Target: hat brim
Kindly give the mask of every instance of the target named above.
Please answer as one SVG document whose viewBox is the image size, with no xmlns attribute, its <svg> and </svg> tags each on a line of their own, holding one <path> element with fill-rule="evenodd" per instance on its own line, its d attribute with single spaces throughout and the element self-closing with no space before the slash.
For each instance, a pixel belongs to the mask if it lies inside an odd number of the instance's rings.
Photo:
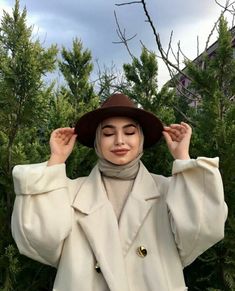
<svg viewBox="0 0 235 291">
<path fill-rule="evenodd" d="M 77 135 L 77 140 L 82 144 L 88 147 L 93 148 L 97 128 L 100 122 L 108 118 L 113 117 L 128 117 L 133 119 L 137 121 L 140 125 L 143 131 L 144 137 L 144 148 L 150 147 L 160 140 L 162 136 L 163 126 L 162 122 L 152 113 L 139 108 L 135 108 L 120 106 L 113 106 L 115 107 L 100 108 L 85 114 L 79 119 L 75 127 L 75 132 Z"/>
</svg>

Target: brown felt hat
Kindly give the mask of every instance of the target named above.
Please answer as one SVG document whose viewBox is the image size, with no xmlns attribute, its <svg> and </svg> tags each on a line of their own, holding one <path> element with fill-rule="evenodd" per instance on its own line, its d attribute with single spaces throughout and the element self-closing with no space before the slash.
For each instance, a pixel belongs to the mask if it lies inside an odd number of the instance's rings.
<svg viewBox="0 0 235 291">
<path fill-rule="evenodd" d="M 108 118 L 113 117 L 128 117 L 133 119 L 138 122 L 141 127 L 143 131 L 144 137 L 144 148 L 151 146 L 157 142 L 161 138 L 163 129 L 163 125 L 161 121 L 152 113 L 139 108 L 130 100 L 128 96 L 120 93 L 116 93 L 107 98 L 101 106 L 101 107 L 85 114 L 80 118 L 76 124 L 75 128 L 75 132 L 77 135 L 77 140 L 82 144 L 88 147 L 94 147 L 94 142 L 97 128 L 100 122 Z"/>
</svg>

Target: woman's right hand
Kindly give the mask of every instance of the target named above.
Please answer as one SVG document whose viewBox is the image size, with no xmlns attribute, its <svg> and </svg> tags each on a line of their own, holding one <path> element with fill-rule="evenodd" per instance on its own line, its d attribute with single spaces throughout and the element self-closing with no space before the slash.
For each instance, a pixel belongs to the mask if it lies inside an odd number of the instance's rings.
<svg viewBox="0 0 235 291">
<path fill-rule="evenodd" d="M 51 133 L 50 142 L 51 155 L 49 160 L 48 162 L 48 166 L 63 163 L 65 162 L 71 153 L 75 144 L 77 135 L 74 132 L 74 128 L 71 128 L 67 127 L 65 128 L 59 128 L 55 130 Z"/>
</svg>

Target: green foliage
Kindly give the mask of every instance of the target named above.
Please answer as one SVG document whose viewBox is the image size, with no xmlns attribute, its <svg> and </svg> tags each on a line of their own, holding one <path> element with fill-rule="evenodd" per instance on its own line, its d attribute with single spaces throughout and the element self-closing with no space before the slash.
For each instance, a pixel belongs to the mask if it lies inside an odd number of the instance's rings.
<svg viewBox="0 0 235 291">
<path fill-rule="evenodd" d="M 70 126 L 74 127 L 75 123 L 83 114 L 92 110 L 98 107 L 99 102 L 99 98 L 95 97 L 91 98 L 87 103 L 81 100 L 77 103 L 77 109 L 76 111 L 73 105 L 73 100 L 66 95 L 59 94 L 55 95 L 51 102 L 51 109 L 47 128 L 45 131 L 47 134 L 47 140 L 49 140 L 49 136 L 52 131 L 57 128 Z M 88 175 L 97 160 L 95 155 L 94 150 L 84 147 L 78 144 L 74 149 L 68 160 L 66 162 L 66 168 L 68 177 L 73 178 L 80 176 Z"/>
<path fill-rule="evenodd" d="M 21 272 L 21 268 L 18 257 L 18 251 L 14 245 L 7 245 L 9 246 L 5 248 L 5 253 L 1 255 L 0 259 L 0 263 L 1 277 L 2 275 L 1 281 L 2 281 L 4 277 L 4 287 L 0 289 L 2 291 L 14 290 L 13 286 L 16 281 L 17 274 Z"/>
<path fill-rule="evenodd" d="M 174 101 L 173 94 L 167 87 L 163 87 L 159 93 L 158 90 L 157 82 L 158 68 L 156 56 L 153 52 L 149 52 L 146 48 L 143 48 L 139 59 L 135 57 L 133 59 L 132 64 L 124 64 L 123 68 L 127 81 L 127 85 L 123 90 L 123 91 L 145 109 L 155 114 L 166 124 L 174 123 L 175 119 L 174 111 L 172 106 Z M 155 146 L 149 149 L 146 149 L 142 160 L 150 171 L 167 175 L 170 175 L 172 159 L 169 153 L 164 142 L 162 141 Z"/>
<path fill-rule="evenodd" d="M 204 288 L 207 286 L 207 290 L 213 290 L 211 286 L 220 290 L 235 290 L 235 253 L 234 249 L 235 233 L 235 227 L 234 223 L 235 217 L 235 200 L 234 191 L 235 183 L 233 174 L 235 171 L 235 147 L 234 143 L 235 137 L 235 104 L 233 100 L 235 93 L 235 61 L 233 56 L 232 37 L 230 32 L 227 27 L 227 23 L 224 18 L 220 18 L 219 29 L 218 45 L 213 56 L 204 55 L 202 60 L 204 65 L 187 62 L 187 69 L 189 76 L 194 80 L 191 84 L 191 90 L 202 97 L 196 109 L 190 108 L 190 115 L 195 124 L 192 145 L 192 152 L 194 156 L 202 155 L 211 157 L 216 156 L 220 156 L 220 169 L 224 183 L 225 197 L 227 203 L 229 207 L 229 214 L 226 227 L 225 239 L 220 243 L 201 256 L 199 260 L 195 265 L 195 270 L 191 267 L 188 268 L 192 271 L 188 273 L 189 282 L 189 286 L 200 286 Z M 197 268 L 199 268 L 203 278 L 197 278 Z M 203 290 L 194 288 L 193 290 Z"/>
<path fill-rule="evenodd" d="M 156 59 L 156 55 L 154 53 L 150 52 L 144 47 L 140 56 L 140 60 L 135 57 L 133 59 L 132 64 L 124 64 L 123 68 L 128 81 L 132 82 L 133 88 L 132 86 L 133 93 L 140 98 L 147 103 L 144 108 L 149 106 L 147 102 L 151 102 L 154 97 L 157 93 L 157 79 L 158 67 Z"/>
<path fill-rule="evenodd" d="M 157 86 L 158 68 L 156 55 L 144 48 L 139 59 L 134 57 L 131 64 L 124 64 L 125 80 L 114 86 L 113 80 L 118 81 L 113 73 L 105 72 L 101 78 L 99 97 L 95 96 L 94 88 L 89 79 L 93 68 L 92 60 L 90 51 L 83 48 L 82 42 L 75 39 L 71 50 L 62 47 L 59 68 L 66 82 L 55 91 L 54 84 L 47 85 L 44 80 L 44 76 L 55 68 L 57 49 L 55 45 L 47 49 L 43 48 L 39 40 L 33 41 L 32 28 L 26 26 L 27 10 L 20 12 L 19 1 L 16 0 L 12 15 L 4 12 L 0 27 L 0 190 L 0 231 L 2 235 L 0 241 L 0 291 L 41 291 L 52 290 L 56 270 L 33 261 L 19 254 L 11 236 L 10 227 L 10 218 L 13 206 L 14 194 L 11 170 L 15 164 L 37 163 L 48 159 L 50 152 L 48 143 L 51 131 L 59 127 L 74 126 L 77 119 L 86 112 L 96 108 L 102 99 L 118 89 L 130 96 L 137 104 L 154 113 L 166 124 L 182 121 L 183 116 L 188 116 L 195 126 L 191 149 L 193 158 L 199 155 L 212 156 L 220 156 L 220 168 L 223 176 L 226 199 L 229 206 L 229 216 L 226 226 L 226 235 L 224 240 L 204 254 L 185 270 L 186 280 L 190 291 L 197 290 L 219 291 L 235 290 L 235 203 L 234 194 L 235 182 L 232 174 L 235 170 L 235 104 L 232 98 L 235 94 L 235 66 L 231 44 L 231 37 L 225 20 L 221 18 L 219 29 L 218 47 L 212 59 L 205 54 L 203 58 L 204 66 L 187 62 L 188 73 L 193 80 L 191 87 L 195 93 L 201 96 L 201 101 L 197 108 L 190 107 L 188 102 L 183 99 L 165 86 L 159 91 Z M 94 151 L 78 144 L 66 163 L 67 175 L 71 178 L 87 175 L 96 162 L 96 157 Z M 151 172 L 170 175 L 172 159 L 162 139 L 156 146 L 146 150 L 142 160 Z M 197 275 L 200 268 L 200 277 Z"/>
<path fill-rule="evenodd" d="M 0 31 L 0 149 L 1 153 L 0 162 L 0 189 L 1 193 L 0 204 L 1 232 L 5 234 L 1 237 L 0 248 L 0 290 L 16 290 L 16 284 L 20 275 L 28 273 L 30 269 L 25 270 L 22 266 L 22 260 L 12 240 L 10 228 L 10 221 L 14 198 L 14 194 L 11 173 L 12 168 L 15 164 L 22 163 L 29 163 L 34 162 L 38 159 L 45 159 L 46 153 L 45 146 L 40 139 L 37 128 L 46 124 L 46 118 L 49 108 L 49 102 L 52 86 L 46 87 L 43 79 L 47 72 L 51 72 L 55 66 L 57 50 L 55 45 L 45 50 L 41 45 L 38 40 L 32 41 L 32 27 L 27 27 L 26 20 L 27 13 L 25 8 L 21 13 L 19 6 L 19 1 L 16 1 L 12 14 L 4 12 L 1 22 Z M 26 289 L 22 286 L 21 290 Z"/>
<path fill-rule="evenodd" d="M 89 82 L 89 77 L 92 71 L 93 67 L 91 60 L 92 59 L 91 52 L 87 49 L 83 50 L 83 46 L 81 41 L 76 38 L 73 41 L 73 45 L 72 50 L 69 50 L 64 47 L 63 46 L 61 54 L 63 59 L 59 63 L 59 67 L 68 85 L 70 92 L 72 96 L 72 103 L 77 111 L 77 102 L 82 101 L 87 102 L 94 97 L 93 86 Z"/>
<path fill-rule="evenodd" d="M 93 66 L 91 54 L 89 50 L 83 48 L 82 42 L 76 39 L 73 42 L 73 46 L 72 50 L 67 50 L 64 46 L 62 50 L 62 59 L 59 63 L 59 67 L 67 83 L 68 87 L 62 87 L 59 95 L 52 102 L 53 106 L 53 110 L 51 113 L 51 118 L 52 128 L 63 127 L 69 125 L 73 127 L 81 115 L 97 107 L 99 103 L 99 98 L 95 96 L 93 86 L 89 81 Z M 73 152 L 66 163 L 67 175 L 71 178 L 75 178 L 79 176 L 83 176 L 88 174 L 95 163 L 96 157 L 93 150 L 78 145 Z"/>
<path fill-rule="evenodd" d="M 43 86 L 42 76 L 53 70 L 56 59 L 55 58 L 57 50 L 55 46 L 53 46 L 47 50 L 43 49 L 38 41 L 33 42 L 31 39 L 32 29 L 26 26 L 26 9 L 20 14 L 18 1 L 17 0 L 12 16 L 5 12 L 1 23 L 0 36 L 0 80 L 1 112 L 1 124 L 5 124 L 4 128 L 7 130 L 11 137 L 15 134 L 15 130 L 24 123 L 24 126 L 30 125 L 37 119 L 41 119 L 40 110 L 45 105 L 45 98 L 42 98 L 41 93 Z M 35 116 L 34 111 L 39 113 Z M 14 131 L 11 130 L 14 126 Z"/>
</svg>

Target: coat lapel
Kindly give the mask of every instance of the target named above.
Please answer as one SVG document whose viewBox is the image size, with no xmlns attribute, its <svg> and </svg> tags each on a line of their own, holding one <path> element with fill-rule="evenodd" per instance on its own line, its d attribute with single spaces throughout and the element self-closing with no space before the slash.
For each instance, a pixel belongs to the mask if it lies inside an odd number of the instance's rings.
<svg viewBox="0 0 235 291">
<path fill-rule="evenodd" d="M 146 217 L 152 206 L 156 201 L 160 194 L 155 181 L 154 181 L 152 176 L 141 162 L 140 168 L 131 192 L 126 203 L 121 215 L 119 223 L 119 230 L 123 253 L 124 257 L 126 255 L 133 241 L 137 234 L 140 227 L 142 226 L 143 222 Z"/>
<path fill-rule="evenodd" d="M 80 188 L 77 196 L 74 201 L 73 206 L 78 212 L 76 217 L 86 236 L 93 251 L 105 279 L 111 291 L 121 291 L 119 290 L 127 291 L 129 290 L 122 251 L 117 220 L 113 209 L 108 199 L 102 182 L 100 173 L 97 167 L 95 167 Z"/>
</svg>

